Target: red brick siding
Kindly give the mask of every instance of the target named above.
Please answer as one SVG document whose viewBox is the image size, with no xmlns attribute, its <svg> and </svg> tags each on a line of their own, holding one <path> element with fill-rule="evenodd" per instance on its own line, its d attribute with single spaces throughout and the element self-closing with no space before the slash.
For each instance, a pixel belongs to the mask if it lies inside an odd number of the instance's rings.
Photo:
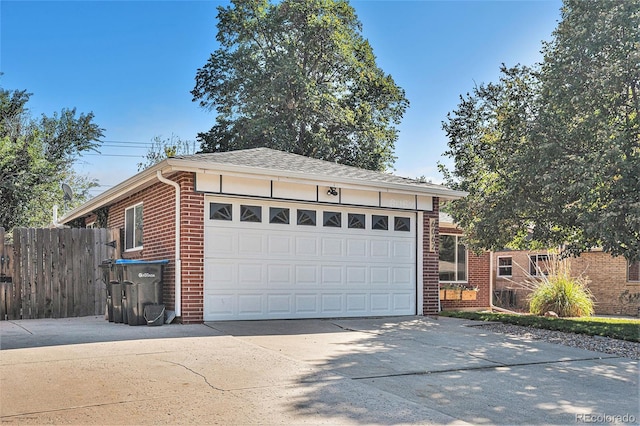
<svg viewBox="0 0 640 426">
<path fill-rule="evenodd" d="M 181 237 L 182 299 L 182 322 L 187 323 L 198 323 L 203 322 L 204 276 L 204 194 L 195 192 L 195 182 L 194 175 L 190 173 L 182 173 L 176 181 L 181 184 Z"/>
<path fill-rule="evenodd" d="M 439 233 L 439 197 L 433 197 L 433 210 L 430 212 L 424 212 L 423 219 L 423 242 L 422 240 L 423 249 L 423 315 L 429 315 L 437 314 L 439 311 L 438 297 L 439 299 L 439 265 L 438 261 Z M 430 252 L 430 219 L 434 219 L 435 250 Z"/>
<path fill-rule="evenodd" d="M 478 291 L 476 295 L 476 300 L 440 300 L 442 310 L 448 310 L 467 309 L 471 310 L 475 309 L 488 308 L 490 305 L 490 299 L 491 295 L 490 288 L 490 277 L 491 269 L 489 252 L 485 252 L 479 255 L 477 255 L 472 252 L 468 252 L 468 263 L 467 267 L 468 275 L 467 285 L 470 287 L 477 287 Z M 445 225 L 440 228 L 440 233 L 444 234 L 461 235 L 464 233 L 461 229 Z"/>
<path fill-rule="evenodd" d="M 167 259 L 170 263 L 164 268 L 163 281 L 163 293 L 164 303 L 169 310 L 175 307 L 175 189 L 171 186 L 159 182 L 110 206 L 107 226 L 124 229 L 124 213 L 126 209 L 140 202 L 143 202 L 143 250 L 123 252 L 123 258 L 151 260 Z M 204 249 L 203 235 L 204 227 L 203 208 L 204 196 L 194 192 L 194 174 L 182 172 L 167 177 L 181 185 L 181 251 L 182 265 L 182 322 L 202 322 L 203 257 Z"/>
</svg>

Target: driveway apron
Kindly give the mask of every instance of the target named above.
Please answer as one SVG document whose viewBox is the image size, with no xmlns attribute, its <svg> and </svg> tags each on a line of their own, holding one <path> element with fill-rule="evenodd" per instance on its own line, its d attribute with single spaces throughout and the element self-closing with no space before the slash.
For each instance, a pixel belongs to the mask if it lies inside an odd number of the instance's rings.
<svg viewBox="0 0 640 426">
<path fill-rule="evenodd" d="M 11 424 L 65 423 L 70 424 L 333 424 L 577 424 L 593 418 L 606 423 L 637 423 L 640 418 L 638 411 L 638 361 L 615 356 L 489 332 L 471 322 L 447 318 L 407 317 L 350 319 L 219 322 L 195 325 L 131 326 L 109 323 L 100 318 L 87 317 L 61 320 L 0 321 L 0 422 Z"/>
</svg>

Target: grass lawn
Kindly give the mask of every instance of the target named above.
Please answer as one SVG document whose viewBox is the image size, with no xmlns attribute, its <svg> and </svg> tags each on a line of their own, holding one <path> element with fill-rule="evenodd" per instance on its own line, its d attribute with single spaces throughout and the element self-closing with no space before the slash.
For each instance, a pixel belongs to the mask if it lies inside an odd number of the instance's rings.
<svg viewBox="0 0 640 426">
<path fill-rule="evenodd" d="M 629 319 L 594 317 L 566 318 L 560 318 L 544 317 L 529 315 L 520 315 L 486 312 L 471 312 L 443 311 L 438 315 L 449 317 L 483 321 L 493 321 L 523 326 L 589 335 L 595 335 L 636 342 L 640 342 L 640 319 Z"/>
</svg>

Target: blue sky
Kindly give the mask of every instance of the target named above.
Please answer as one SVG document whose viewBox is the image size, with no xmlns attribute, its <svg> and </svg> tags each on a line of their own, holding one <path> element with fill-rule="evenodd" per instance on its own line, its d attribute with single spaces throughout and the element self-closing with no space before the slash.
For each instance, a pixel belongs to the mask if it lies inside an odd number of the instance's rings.
<svg viewBox="0 0 640 426">
<path fill-rule="evenodd" d="M 84 155 L 76 166 L 77 170 L 99 180 L 102 186 L 94 191 L 94 195 L 135 174 L 149 143 L 156 136 L 194 140 L 197 133 L 208 130 L 215 121 L 215 113 L 203 110 L 191 100 L 195 74 L 216 48 L 216 7 L 228 1 L 19 1 L 1 0 L 0 9 L 0 85 L 6 89 L 25 89 L 34 94 L 28 104 L 33 115 L 50 114 L 65 107 L 95 113 L 95 122 L 106 130 L 101 155 Z M 497 80 L 500 65 L 533 64 L 540 61 L 541 41 L 550 39 L 560 17 L 561 1 L 433 1 L 357 0 L 351 2 L 363 26 L 363 35 L 370 41 L 380 67 L 404 89 L 411 104 L 403 119 L 396 148 L 395 174 L 410 177 L 425 176 L 439 183 L 438 161 L 450 163 L 442 154 L 448 143 L 440 124 L 458 104 L 460 95 L 469 92 L 475 85 Z"/>
</svg>

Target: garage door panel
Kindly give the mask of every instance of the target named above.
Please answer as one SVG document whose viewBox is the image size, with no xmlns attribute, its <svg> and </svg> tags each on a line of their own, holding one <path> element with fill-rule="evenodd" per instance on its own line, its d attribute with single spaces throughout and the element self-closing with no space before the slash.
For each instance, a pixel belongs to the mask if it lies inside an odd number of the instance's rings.
<svg viewBox="0 0 640 426">
<path fill-rule="evenodd" d="M 342 227 L 322 226 L 323 211 L 321 206 L 259 200 L 246 201 L 220 197 L 208 196 L 206 200 L 233 204 L 234 211 L 233 220 L 212 220 L 205 216 L 205 265 L 204 320 L 304 318 L 379 315 L 410 315 L 416 313 L 416 250 L 415 215 L 411 219 L 411 232 L 395 232 L 393 212 L 375 211 L 333 205 L 329 210 L 342 212 Z M 261 205 L 263 222 L 239 222 L 240 204 Z M 290 224 L 270 224 L 267 213 L 271 205 L 288 208 L 290 212 Z M 297 225 L 297 208 L 316 211 L 317 226 Z M 372 229 L 372 214 L 388 215 L 389 230 Z M 349 228 L 347 218 L 350 213 L 365 216 L 366 228 Z M 412 216 L 404 211 L 401 216 Z"/>
<path fill-rule="evenodd" d="M 346 269 L 347 282 L 347 286 L 350 287 L 354 286 L 358 287 L 367 286 L 367 268 L 363 266 L 347 266 Z"/>
<path fill-rule="evenodd" d="M 330 315 L 339 313 L 344 311 L 343 302 L 343 294 L 338 293 L 334 294 L 326 293 L 321 295 L 321 313 Z"/>
<path fill-rule="evenodd" d="M 269 288 L 276 288 L 284 286 L 288 286 L 292 281 L 291 272 L 291 265 L 285 264 L 272 264 L 267 266 L 268 274 L 268 278 Z"/>
<path fill-rule="evenodd" d="M 292 294 L 268 294 L 267 297 L 267 315 L 280 314 L 293 314 L 292 305 Z"/>
<path fill-rule="evenodd" d="M 292 245 L 291 237 L 286 235 L 268 235 L 268 242 L 267 253 L 264 253 L 268 256 L 284 256 L 289 257 L 293 254 L 292 249 L 293 243 Z"/>
<path fill-rule="evenodd" d="M 368 306 L 367 302 L 368 296 L 366 293 L 352 293 L 346 295 L 346 311 L 352 314 L 356 314 L 365 315 L 368 311 Z"/>
<path fill-rule="evenodd" d="M 391 305 L 391 295 L 387 293 L 372 293 L 370 297 L 371 303 L 371 312 L 384 313 L 392 312 Z"/>
<path fill-rule="evenodd" d="M 237 234 L 238 244 L 238 254 L 245 256 L 256 255 L 261 256 L 264 251 L 264 239 L 263 235 L 257 234 Z M 227 253 L 234 253 L 231 250 Z"/>
<path fill-rule="evenodd" d="M 211 316 L 222 318 L 231 318 L 236 315 L 235 300 L 236 296 L 232 293 L 220 293 L 212 295 L 205 295 L 207 309 L 204 317 Z"/>
<path fill-rule="evenodd" d="M 226 232 L 216 232 L 214 237 L 209 239 L 205 245 L 205 257 L 213 258 L 221 255 L 226 256 L 237 253 L 237 246 L 236 242 L 237 238 L 232 232 Z"/>
<path fill-rule="evenodd" d="M 328 258 L 334 257 L 337 258 L 343 258 L 343 239 L 340 238 L 322 237 L 322 256 Z"/>
<path fill-rule="evenodd" d="M 318 254 L 318 236 L 302 236 L 304 237 L 297 236 L 295 239 L 295 256 L 307 256 L 316 257 Z"/>
<path fill-rule="evenodd" d="M 340 266 L 321 266 L 321 287 L 334 286 L 341 286 L 343 282 L 342 271 L 343 273 L 343 268 Z"/>
<path fill-rule="evenodd" d="M 311 285 L 317 287 L 319 282 L 318 277 L 318 267 L 315 265 L 295 265 L 295 283 L 300 286 L 303 285 Z"/>
<path fill-rule="evenodd" d="M 389 258 L 390 252 L 389 241 L 385 240 L 373 240 L 370 242 L 371 246 L 371 257 L 376 258 Z"/>
<path fill-rule="evenodd" d="M 295 297 L 295 313 L 299 315 L 312 314 L 319 314 L 319 309 L 318 294 L 296 294 Z"/>
<path fill-rule="evenodd" d="M 393 311 L 403 310 L 407 310 L 411 309 L 413 302 L 412 293 L 397 293 L 393 295 Z"/>
<path fill-rule="evenodd" d="M 262 314 L 264 310 L 262 302 L 263 297 L 261 293 L 255 294 L 244 294 L 238 295 L 238 315 Z"/>
<path fill-rule="evenodd" d="M 381 285 L 379 284 L 388 285 L 390 282 L 390 272 L 388 266 L 376 266 L 370 268 L 371 273 L 370 282 L 374 285 Z"/>
</svg>

